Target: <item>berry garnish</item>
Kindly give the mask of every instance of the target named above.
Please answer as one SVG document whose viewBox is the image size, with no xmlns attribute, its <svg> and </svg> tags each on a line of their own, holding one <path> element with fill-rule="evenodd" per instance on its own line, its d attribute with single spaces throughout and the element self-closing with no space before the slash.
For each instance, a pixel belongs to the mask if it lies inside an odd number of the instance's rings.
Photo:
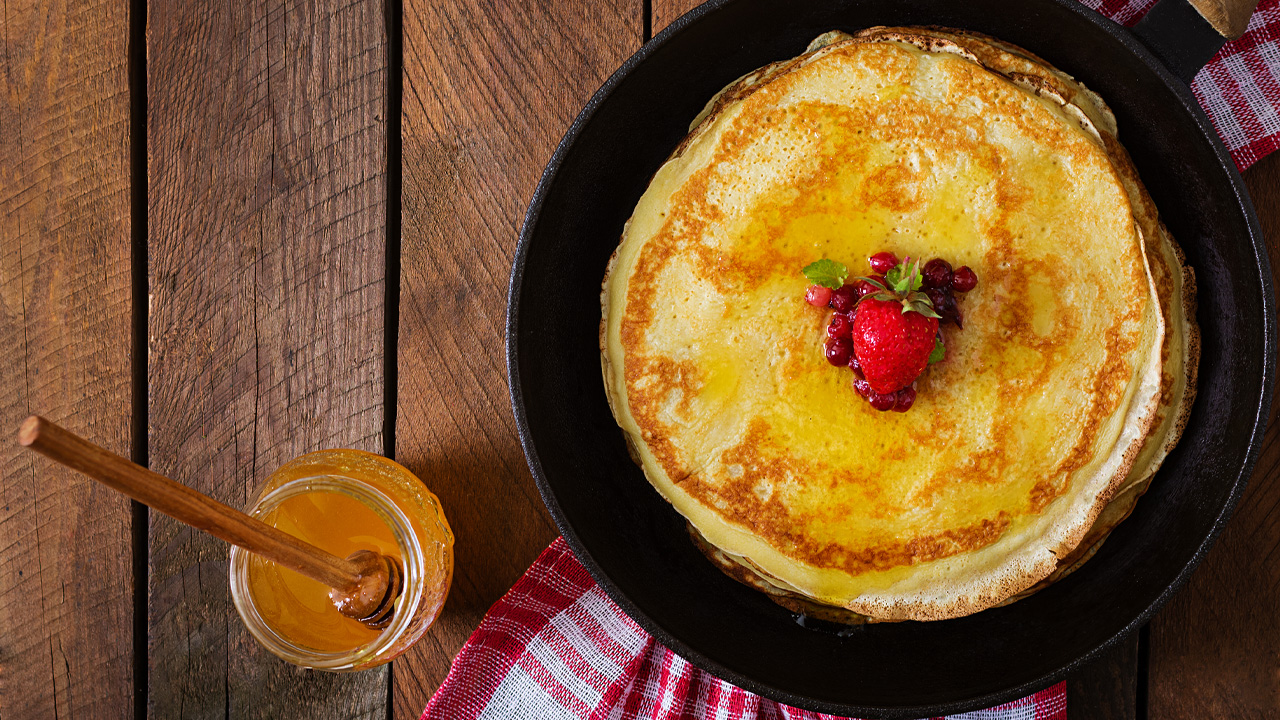
<svg viewBox="0 0 1280 720">
<path fill-rule="evenodd" d="M 861 365 L 856 355 L 852 353 L 848 362 L 848 367 L 854 372 L 857 377 L 862 378 L 862 372 Z"/>
<path fill-rule="evenodd" d="M 940 321 L 944 324 L 953 320 L 958 311 L 954 297 L 947 289 L 930 288 L 926 292 L 935 310 L 940 315 Z"/>
<path fill-rule="evenodd" d="M 845 285 L 831 291 L 829 306 L 837 312 L 847 312 L 853 309 L 859 297 L 856 293 L 854 286 L 850 285 Z"/>
<path fill-rule="evenodd" d="M 866 280 L 858 280 L 851 285 L 854 289 L 856 299 L 875 292 L 879 289 Z"/>
<path fill-rule="evenodd" d="M 896 393 L 896 401 L 893 410 L 900 412 L 905 412 L 911 408 L 916 398 L 916 390 L 909 386 L 901 389 Z"/>
<path fill-rule="evenodd" d="M 827 360 L 831 365 L 838 366 L 846 366 L 850 358 L 853 354 L 853 342 L 848 338 L 829 338 L 824 345 L 824 353 Z"/>
<path fill-rule="evenodd" d="M 921 270 L 924 288 L 946 288 L 951 284 L 953 275 L 951 266 L 947 261 L 940 258 L 935 258 L 927 263 Z"/>
<path fill-rule="evenodd" d="M 965 292 L 976 286 L 976 276 L 968 266 L 953 270 L 947 261 L 938 257 L 923 266 L 907 257 L 901 263 L 892 252 L 880 252 L 869 258 L 874 274 L 849 280 L 847 267 L 826 258 L 803 268 L 804 276 L 814 283 L 805 293 L 806 302 L 817 307 L 827 306 L 835 311 L 828 320 L 823 354 L 831 365 L 847 367 L 854 372 L 853 388 L 877 410 L 906 412 L 914 405 L 917 394 L 913 384 L 928 365 L 943 361 L 947 356 L 940 324 L 952 322 L 961 327 L 962 319 L 955 292 Z"/>
<path fill-rule="evenodd" d="M 855 376 L 853 383 L 856 392 L 862 397 L 866 399 L 870 398 L 874 392 L 867 381 L 863 377 Z"/>
<path fill-rule="evenodd" d="M 966 266 L 962 266 L 954 271 L 951 281 L 951 289 L 956 292 L 965 293 L 970 291 L 977 285 L 977 277 L 973 270 Z"/>
<path fill-rule="evenodd" d="M 911 302 L 914 307 L 905 306 L 909 301 L 897 299 L 880 300 L 880 292 L 861 301 L 854 323 L 853 346 L 867 380 L 877 393 L 892 394 L 914 381 L 926 367 L 935 346 L 938 327 L 938 320 L 927 300 Z M 917 306 L 927 310 L 929 314 L 919 311 Z"/>
<path fill-rule="evenodd" d="M 839 313 L 835 313 L 831 319 L 827 328 L 827 335 L 832 338 L 849 337 L 852 335 L 852 323 L 846 314 Z"/>
<path fill-rule="evenodd" d="M 874 254 L 869 260 L 871 267 L 876 273 L 885 274 L 895 267 L 899 265 L 899 259 L 892 253 L 887 251 Z"/>
<path fill-rule="evenodd" d="M 897 400 L 897 393 L 878 393 L 873 390 L 868 400 L 872 407 L 880 411 L 887 411 L 895 407 Z"/>
<path fill-rule="evenodd" d="M 951 295 L 945 289 L 935 288 L 930 288 L 924 291 L 939 314 L 945 307 Z"/>
<path fill-rule="evenodd" d="M 805 296 L 806 302 L 816 307 L 827 307 L 832 293 L 831 289 L 824 286 L 815 284 L 810 286 L 807 290 Z"/>
</svg>

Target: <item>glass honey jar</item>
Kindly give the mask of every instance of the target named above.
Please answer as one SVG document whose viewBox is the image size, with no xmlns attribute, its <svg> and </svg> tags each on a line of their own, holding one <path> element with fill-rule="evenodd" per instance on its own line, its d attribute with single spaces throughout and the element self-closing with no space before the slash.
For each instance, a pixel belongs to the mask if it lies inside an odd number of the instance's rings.
<svg viewBox="0 0 1280 720">
<path fill-rule="evenodd" d="M 436 497 L 406 468 L 383 457 L 354 449 L 317 451 L 289 461 L 266 479 L 248 513 L 262 521 L 342 558 L 357 550 L 373 550 L 399 560 L 403 571 L 403 586 L 390 624 L 379 631 L 340 614 L 330 600 L 327 586 L 234 546 L 230 551 L 230 580 L 233 602 L 248 630 L 265 648 L 285 660 L 303 667 L 335 671 L 359 670 L 386 663 L 405 651 L 424 634 L 442 610 L 450 586 L 453 566 L 453 536 Z"/>
</svg>

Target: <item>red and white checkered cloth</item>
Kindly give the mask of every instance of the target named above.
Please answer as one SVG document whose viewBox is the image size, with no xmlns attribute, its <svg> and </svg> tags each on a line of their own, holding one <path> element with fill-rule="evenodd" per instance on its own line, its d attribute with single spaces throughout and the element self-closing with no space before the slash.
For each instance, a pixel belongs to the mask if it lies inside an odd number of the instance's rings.
<svg viewBox="0 0 1280 720">
<path fill-rule="evenodd" d="M 1260 0 L 1243 37 L 1225 45 L 1213 59 L 1194 78 L 1191 89 L 1211 120 L 1239 169 L 1243 171 L 1258 160 L 1280 147 L 1280 0 Z M 1139 21 L 1158 0 L 1080 0 L 1084 4 L 1129 27 Z"/>
<path fill-rule="evenodd" d="M 655 641 L 611 602 L 560 538 L 548 548 L 508 594 L 494 606 L 457 656 L 448 676 L 427 707 L 421 720 L 701 720 L 710 718 L 740 720 L 830 720 L 828 716 L 785 706 L 735 687 L 695 667 Z M 1280 146 L 1280 0 L 1261 0 L 1243 37 L 1227 45 L 1193 80 L 1192 88 L 1241 171 Z M 1065 684 L 1061 684 L 1006 705 L 956 716 L 968 720 L 1066 720 Z M 1128 26 L 1136 23 L 1157 0 L 1080 0 L 1085 4 Z"/>
<path fill-rule="evenodd" d="M 547 549 L 513 588 L 492 608 L 456 658 L 448 676 L 426 708 L 421 720 L 834 720 L 833 716 L 792 708 L 742 690 L 695 667 L 654 640 L 610 600 L 560 538 Z M 1000 707 L 954 716 L 950 720 L 1066 720 L 1066 687 L 1062 684 Z"/>
</svg>

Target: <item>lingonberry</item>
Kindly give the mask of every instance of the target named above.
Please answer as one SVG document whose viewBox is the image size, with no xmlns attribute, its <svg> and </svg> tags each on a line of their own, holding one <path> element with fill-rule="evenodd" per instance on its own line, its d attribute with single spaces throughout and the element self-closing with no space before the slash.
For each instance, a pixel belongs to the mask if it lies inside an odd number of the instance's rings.
<svg viewBox="0 0 1280 720">
<path fill-rule="evenodd" d="M 973 270 L 967 266 L 962 266 L 954 271 L 951 281 L 951 287 L 954 291 L 962 293 L 971 291 L 977 285 L 977 277 Z"/>
<path fill-rule="evenodd" d="M 893 253 L 885 251 L 877 253 L 871 257 L 869 261 L 871 266 L 875 272 L 883 275 L 899 264 L 899 260 Z"/>
<path fill-rule="evenodd" d="M 806 290 L 805 297 L 806 302 L 811 305 L 817 307 L 827 307 L 832 293 L 832 289 L 819 285 L 812 285 Z"/>
<path fill-rule="evenodd" d="M 951 265 L 945 260 L 938 257 L 929 261 L 922 269 L 921 273 L 923 287 L 928 288 L 945 288 L 951 284 L 953 275 Z"/>
<path fill-rule="evenodd" d="M 871 405 L 876 409 L 882 411 L 887 411 L 893 408 L 897 401 L 897 393 L 892 393 L 884 394 L 872 392 L 868 400 Z"/>
<path fill-rule="evenodd" d="M 898 412 L 905 412 L 911 408 L 916 398 L 916 392 L 914 388 L 908 386 L 897 391 L 895 404 L 892 408 Z"/>
<path fill-rule="evenodd" d="M 824 353 L 827 360 L 831 365 L 838 366 L 847 366 L 849 359 L 853 353 L 853 342 L 848 338 L 829 338 L 824 345 Z"/>
<path fill-rule="evenodd" d="M 863 377 L 860 361 L 859 361 L 855 352 L 851 354 L 850 358 L 848 362 L 848 367 L 854 372 L 857 377 Z"/>
<path fill-rule="evenodd" d="M 847 284 L 838 289 L 831 291 L 831 295 L 828 303 L 831 308 L 838 312 L 846 312 L 852 309 L 857 300 L 857 296 L 853 286 Z"/>
<path fill-rule="evenodd" d="M 831 338 L 844 338 L 851 337 L 852 333 L 852 323 L 846 315 L 841 313 L 837 313 L 832 316 L 827 328 L 827 335 Z"/>
</svg>

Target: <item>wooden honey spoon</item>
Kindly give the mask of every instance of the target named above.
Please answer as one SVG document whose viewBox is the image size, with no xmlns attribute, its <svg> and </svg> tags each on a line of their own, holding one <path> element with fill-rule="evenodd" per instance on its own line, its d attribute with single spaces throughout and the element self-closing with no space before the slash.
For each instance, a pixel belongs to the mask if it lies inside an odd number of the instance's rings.
<svg viewBox="0 0 1280 720">
<path fill-rule="evenodd" d="M 185 524 L 213 535 L 255 554 L 320 582 L 331 588 L 329 597 L 340 613 L 375 629 L 382 629 L 390 623 L 394 612 L 394 602 L 402 590 L 402 570 L 397 559 L 372 551 L 360 550 L 343 559 L 181 484 L 110 452 L 41 417 L 32 415 L 23 422 L 18 433 L 19 444 L 34 450 L 59 463 L 83 473 L 128 496 Z"/>
</svg>

